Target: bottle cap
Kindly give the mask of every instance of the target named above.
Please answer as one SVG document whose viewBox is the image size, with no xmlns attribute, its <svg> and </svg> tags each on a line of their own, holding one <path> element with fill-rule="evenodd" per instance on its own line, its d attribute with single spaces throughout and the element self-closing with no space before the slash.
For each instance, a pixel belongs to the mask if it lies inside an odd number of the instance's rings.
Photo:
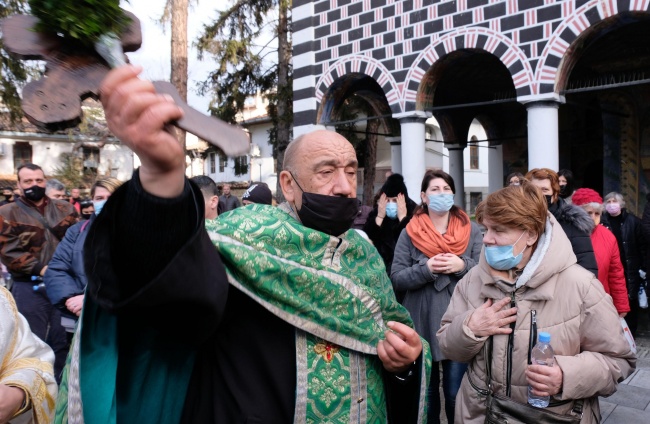
<svg viewBox="0 0 650 424">
<path fill-rule="evenodd" d="M 541 332 L 538 334 L 538 338 L 539 342 L 548 343 L 550 342 L 551 338 L 551 337 L 550 333 L 546 332 Z"/>
</svg>

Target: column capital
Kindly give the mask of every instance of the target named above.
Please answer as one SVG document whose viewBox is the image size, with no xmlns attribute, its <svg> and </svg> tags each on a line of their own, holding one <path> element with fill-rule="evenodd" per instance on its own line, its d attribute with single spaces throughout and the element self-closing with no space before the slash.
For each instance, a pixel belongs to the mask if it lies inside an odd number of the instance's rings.
<svg viewBox="0 0 650 424">
<path fill-rule="evenodd" d="M 549 100 L 544 100 L 542 101 L 537 101 L 526 103 L 524 104 L 527 110 L 529 109 L 540 108 L 553 108 L 558 109 L 560 104 L 560 103 L 555 101 Z"/>
<path fill-rule="evenodd" d="M 467 146 L 467 144 L 446 144 L 446 142 L 444 146 L 447 150 L 451 151 L 464 150 Z"/>
<path fill-rule="evenodd" d="M 412 111 L 408 112 L 405 112 L 393 114 L 393 119 L 398 119 L 402 123 L 423 123 L 432 116 L 431 114 L 423 111 Z"/>
<path fill-rule="evenodd" d="M 385 137 L 385 140 L 392 146 L 397 146 L 401 145 L 401 136 L 396 136 L 398 137 Z"/>
<path fill-rule="evenodd" d="M 517 98 L 517 102 L 527 105 L 531 103 L 544 102 L 555 102 L 563 104 L 567 101 L 564 96 L 554 92 L 550 93 L 540 94 L 535 95 L 521 96 Z"/>
</svg>

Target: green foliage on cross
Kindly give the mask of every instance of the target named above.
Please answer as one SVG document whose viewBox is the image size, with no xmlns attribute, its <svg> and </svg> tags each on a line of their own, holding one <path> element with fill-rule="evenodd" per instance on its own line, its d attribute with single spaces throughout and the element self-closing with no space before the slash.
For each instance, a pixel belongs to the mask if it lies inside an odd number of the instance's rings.
<svg viewBox="0 0 650 424">
<path fill-rule="evenodd" d="M 60 34 L 65 38 L 73 39 L 86 46 L 92 46 L 101 35 L 109 33 L 120 34 L 130 22 L 124 12 L 119 6 L 120 0 L 28 0 L 32 14 L 40 19 L 38 29 L 40 31 Z"/>
</svg>

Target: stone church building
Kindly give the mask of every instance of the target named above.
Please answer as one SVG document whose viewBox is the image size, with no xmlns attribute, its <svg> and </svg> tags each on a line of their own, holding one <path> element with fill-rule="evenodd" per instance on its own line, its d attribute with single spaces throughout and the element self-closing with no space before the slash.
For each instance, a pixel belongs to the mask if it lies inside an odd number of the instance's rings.
<svg viewBox="0 0 650 424">
<path fill-rule="evenodd" d="M 426 142 L 443 142 L 449 154 L 449 169 L 457 184 L 457 204 L 463 204 L 463 152 L 468 145 L 468 130 L 475 119 L 484 127 L 489 145 L 490 163 L 503 164 L 490 169 L 490 190 L 500 188 L 507 173 L 539 167 L 573 170 L 579 186 L 591 187 L 604 194 L 615 190 L 623 193 L 631 210 L 637 212 L 645 205 L 650 166 L 650 0 L 293 0 L 294 136 L 300 135 L 316 125 L 332 126 L 339 120 L 347 98 L 357 95 L 368 102 L 391 147 L 391 169 L 404 175 L 411 197 L 416 197 L 425 167 Z M 437 122 L 441 139 L 432 140 L 426 124 L 433 117 Z"/>
</svg>

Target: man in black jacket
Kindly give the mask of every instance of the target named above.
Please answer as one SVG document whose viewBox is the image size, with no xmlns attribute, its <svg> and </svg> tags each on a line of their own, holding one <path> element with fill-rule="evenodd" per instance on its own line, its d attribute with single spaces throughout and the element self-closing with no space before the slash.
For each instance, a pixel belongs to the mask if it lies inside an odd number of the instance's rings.
<svg viewBox="0 0 650 424">
<path fill-rule="evenodd" d="M 582 208 L 567 203 L 559 196 L 560 190 L 559 179 L 558 174 L 551 170 L 546 168 L 536 168 L 527 173 L 526 178 L 539 188 L 547 200 L 549 210 L 560 224 L 570 241 L 579 265 L 598 276 L 598 270 L 597 265 L 590 236 L 594 226 L 594 222 Z"/>
<path fill-rule="evenodd" d="M 231 187 L 229 183 L 225 183 L 222 188 L 223 193 L 219 198 L 219 200 L 224 206 L 223 212 L 225 212 L 236 209 L 236 208 L 240 207 L 240 203 L 238 197 L 232 194 L 231 193 Z"/>
<path fill-rule="evenodd" d="M 127 183 L 110 198 L 103 213 L 91 228 L 86 246 L 86 265 L 89 281 L 81 337 L 81 389 L 85 421 L 104 420 L 113 413 L 118 422 L 160 423 L 185 422 L 215 422 L 284 423 L 305 417 L 307 405 L 297 400 L 312 397 L 322 390 L 322 402 L 343 398 L 343 408 L 360 422 L 375 420 L 387 413 L 390 422 L 412 423 L 422 419 L 425 381 L 421 340 L 411 328 L 399 323 L 387 322 L 389 329 L 375 347 L 383 368 L 379 373 L 371 372 L 350 349 L 324 342 L 313 349 L 325 358 L 349 369 L 346 374 L 326 372 L 308 384 L 299 383 L 297 377 L 306 366 L 298 342 L 299 324 L 273 305 L 234 284 L 230 286 L 221 260 L 202 225 L 202 197 L 197 188 L 186 180 L 183 148 L 165 128 L 165 123 L 181 118 L 182 111 L 165 97 L 156 95 L 151 84 L 137 78 L 138 68 L 124 67 L 111 72 L 101 88 L 109 128 L 142 159 L 142 166 Z M 293 224 L 309 227 L 312 235 L 331 244 L 331 254 L 324 259 L 334 268 L 351 257 L 339 257 L 339 250 L 350 244 L 341 234 L 349 228 L 356 212 L 356 156 L 351 145 L 338 134 L 322 131 L 293 142 L 286 151 L 285 168 L 279 176 Z M 383 301 L 370 303 L 380 318 L 388 307 L 400 309 L 385 282 L 375 293 L 358 292 L 355 296 Z M 385 408 L 372 410 L 364 393 L 385 391 Z M 101 382 L 103 387 L 84 398 L 84 380 Z M 310 274 L 305 272 L 301 287 L 308 291 L 311 283 Z M 277 284 L 286 284 L 289 279 L 278 269 Z M 286 265 L 305 267 L 312 258 L 305 257 L 304 263 L 294 262 Z M 328 292 L 312 293 L 315 305 L 319 296 L 327 298 Z M 235 270 L 229 269 L 230 281 L 239 280 Z M 278 240 L 292 235 L 278 231 Z M 242 207 L 241 215 L 257 210 Z M 343 376 L 354 374 L 355 385 Z M 104 348 L 85 350 L 88 345 Z"/>
</svg>

